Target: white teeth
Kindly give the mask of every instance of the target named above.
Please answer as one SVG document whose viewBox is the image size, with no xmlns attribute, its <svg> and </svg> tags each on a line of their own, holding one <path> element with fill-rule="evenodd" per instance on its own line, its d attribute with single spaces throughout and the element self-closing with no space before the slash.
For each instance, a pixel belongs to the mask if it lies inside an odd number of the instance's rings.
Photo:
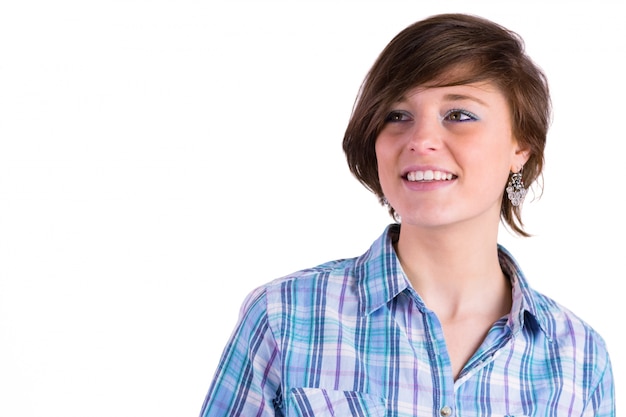
<svg viewBox="0 0 626 417">
<path fill-rule="evenodd" d="M 407 179 L 410 181 L 440 181 L 451 180 L 453 176 L 451 173 L 447 173 L 440 171 L 427 170 L 425 171 L 415 171 L 407 173 Z"/>
</svg>

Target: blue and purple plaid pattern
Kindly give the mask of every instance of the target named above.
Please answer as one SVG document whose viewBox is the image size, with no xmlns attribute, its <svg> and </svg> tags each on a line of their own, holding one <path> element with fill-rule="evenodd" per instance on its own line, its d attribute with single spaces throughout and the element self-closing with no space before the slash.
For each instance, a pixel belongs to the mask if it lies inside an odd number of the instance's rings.
<svg viewBox="0 0 626 417">
<path fill-rule="evenodd" d="M 498 248 L 502 267 L 513 283 L 513 304 L 511 313 L 494 324 L 481 346 L 454 380 L 440 323 L 407 282 L 392 245 L 399 232 L 399 225 L 391 225 L 363 256 L 331 262 L 274 281 L 251 292 L 243 306 L 239 322 L 224 352 L 201 411 L 201 417 L 245 416 L 385 416 L 389 417 L 442 416 L 615 416 L 613 377 L 609 357 L 603 339 L 584 322 L 568 310 L 530 288 L 512 256 L 502 247 Z"/>
</svg>

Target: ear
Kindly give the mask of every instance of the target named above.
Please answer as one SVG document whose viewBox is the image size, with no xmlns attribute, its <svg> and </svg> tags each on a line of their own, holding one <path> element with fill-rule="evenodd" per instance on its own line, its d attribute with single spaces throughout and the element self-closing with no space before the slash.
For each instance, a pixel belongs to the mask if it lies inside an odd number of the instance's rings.
<svg viewBox="0 0 626 417">
<path fill-rule="evenodd" d="M 512 156 L 510 171 L 513 172 L 519 172 L 528 160 L 531 154 L 530 146 L 517 142 L 514 151 L 513 158 Z"/>
</svg>

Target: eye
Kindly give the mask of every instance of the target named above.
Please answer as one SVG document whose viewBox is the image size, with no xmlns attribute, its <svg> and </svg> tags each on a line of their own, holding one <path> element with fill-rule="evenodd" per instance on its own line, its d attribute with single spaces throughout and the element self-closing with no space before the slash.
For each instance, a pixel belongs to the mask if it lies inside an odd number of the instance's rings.
<svg viewBox="0 0 626 417">
<path fill-rule="evenodd" d="M 394 110 L 389 113 L 385 119 L 386 124 L 387 123 L 392 123 L 403 122 L 411 120 L 411 118 L 410 114 L 404 111 L 402 111 Z"/>
<path fill-rule="evenodd" d="M 468 111 L 460 109 L 454 109 L 449 111 L 445 114 L 444 119 L 445 120 L 453 122 L 462 122 L 473 121 L 478 120 L 478 117 L 472 113 Z"/>
</svg>

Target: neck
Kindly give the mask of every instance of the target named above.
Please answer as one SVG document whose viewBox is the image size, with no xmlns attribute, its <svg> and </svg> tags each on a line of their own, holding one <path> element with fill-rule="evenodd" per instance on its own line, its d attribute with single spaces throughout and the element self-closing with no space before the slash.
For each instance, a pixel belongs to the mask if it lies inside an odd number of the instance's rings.
<svg viewBox="0 0 626 417">
<path fill-rule="evenodd" d="M 453 230 L 424 229 L 402 224 L 396 249 L 402 266 L 410 282 L 428 306 L 440 316 L 448 317 L 488 309 L 492 311 L 496 309 L 506 312 L 511 297 L 509 281 L 505 279 L 499 264 L 497 249 L 497 227 L 487 228 L 471 231 L 458 227 Z"/>
</svg>

